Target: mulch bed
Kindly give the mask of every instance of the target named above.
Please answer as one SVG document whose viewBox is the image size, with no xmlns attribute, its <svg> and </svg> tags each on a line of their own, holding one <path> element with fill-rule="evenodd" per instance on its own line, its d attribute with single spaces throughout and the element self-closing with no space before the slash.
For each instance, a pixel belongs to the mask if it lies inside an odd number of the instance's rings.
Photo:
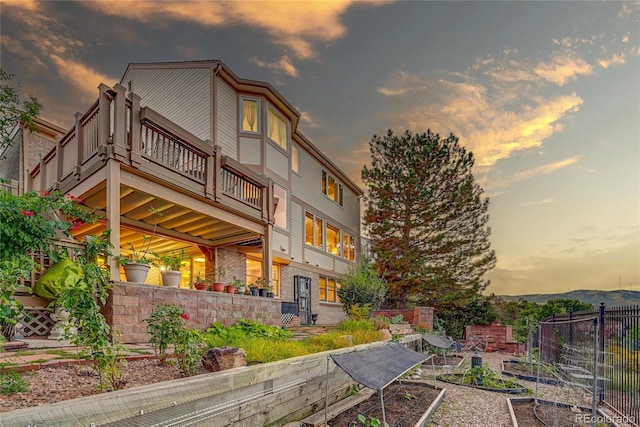
<svg viewBox="0 0 640 427">
<path fill-rule="evenodd" d="M 558 427 L 573 427 L 577 425 L 591 425 L 591 418 L 581 418 L 586 415 L 590 416 L 591 412 L 584 409 L 561 404 L 555 405 L 546 403 L 542 403 L 537 406 L 534 413 L 535 401 L 515 402 L 511 402 L 518 425 L 529 427 L 539 427 L 551 426 Z M 598 426 L 613 426 L 616 424 L 608 423 L 602 423 L 603 419 L 598 419 Z"/>
<path fill-rule="evenodd" d="M 389 425 L 396 427 L 413 427 L 425 413 L 441 391 L 421 384 L 395 382 L 384 388 L 383 392 L 386 421 Z M 327 422 L 332 427 L 340 427 L 363 426 L 358 421 L 358 415 L 362 414 L 368 418 L 376 418 L 382 422 L 382 415 L 380 397 L 377 391 L 368 399 L 354 406 Z"/>
</svg>

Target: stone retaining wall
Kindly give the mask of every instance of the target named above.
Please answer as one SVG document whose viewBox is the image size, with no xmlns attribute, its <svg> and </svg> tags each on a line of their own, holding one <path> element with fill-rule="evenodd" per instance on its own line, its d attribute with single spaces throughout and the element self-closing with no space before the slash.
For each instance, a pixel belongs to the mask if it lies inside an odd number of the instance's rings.
<svg viewBox="0 0 640 427">
<path fill-rule="evenodd" d="M 167 288 L 159 286 L 127 283 L 116 283 L 109 297 L 103 312 L 109 324 L 120 332 L 122 342 L 129 343 L 148 342 L 150 338 L 146 331 L 146 324 L 143 319 L 147 319 L 156 306 L 163 304 L 174 304 L 183 308 L 190 317 L 188 326 L 204 330 L 217 320 L 228 327 L 241 318 L 245 318 L 266 324 L 279 326 L 281 322 L 281 301 L 277 299 L 186 289 Z"/>
</svg>

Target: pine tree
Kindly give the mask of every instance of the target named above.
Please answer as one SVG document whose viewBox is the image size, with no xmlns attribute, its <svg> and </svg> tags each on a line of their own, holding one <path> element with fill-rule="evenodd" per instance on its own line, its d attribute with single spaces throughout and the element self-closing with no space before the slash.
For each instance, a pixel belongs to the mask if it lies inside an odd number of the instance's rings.
<svg viewBox="0 0 640 427">
<path fill-rule="evenodd" d="M 382 137 L 374 135 L 370 142 L 371 167 L 363 167 L 362 180 L 368 187 L 364 220 L 370 236 L 377 269 L 390 285 L 392 298 L 398 306 L 404 306 L 407 296 L 418 296 L 422 303 L 434 305 L 455 301 L 459 304 L 476 296 L 489 285 L 489 281 L 482 276 L 496 265 L 495 252 L 490 249 L 488 219 L 488 199 L 482 197 L 483 190 L 474 180 L 472 170 L 474 163 L 473 155 L 458 144 L 458 138 L 452 134 L 445 139 L 431 132 L 413 135 L 408 131 L 398 137 L 390 130 Z"/>
</svg>

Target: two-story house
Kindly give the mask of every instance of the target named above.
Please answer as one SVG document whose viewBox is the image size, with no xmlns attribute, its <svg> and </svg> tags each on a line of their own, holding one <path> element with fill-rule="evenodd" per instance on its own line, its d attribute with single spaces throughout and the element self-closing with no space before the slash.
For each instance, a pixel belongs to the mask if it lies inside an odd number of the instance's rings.
<svg viewBox="0 0 640 427">
<path fill-rule="evenodd" d="M 300 113 L 269 84 L 240 78 L 220 61 L 195 61 L 191 62 L 130 64 L 118 85 L 99 87 L 99 98 L 85 114 L 76 113 L 76 124 L 28 175 L 28 188 L 38 190 L 59 189 L 80 198 L 83 204 L 101 213 L 105 220 L 93 225 L 85 224 L 74 233 L 77 239 L 109 228 L 115 255 L 126 255 L 150 244 L 151 251 L 166 255 L 182 249 L 191 257 L 182 266 L 183 278 L 179 289 L 148 285 L 160 284 L 159 269 L 152 269 L 144 284 L 127 282 L 115 258 L 108 261 L 116 283 L 105 315 L 120 331 L 126 343 L 145 340 L 144 319 L 156 304 L 172 301 L 189 311 L 194 325 L 205 327 L 217 320 L 227 324 L 244 317 L 278 325 L 288 312 L 303 324 L 310 324 L 315 313 L 320 324 L 334 324 L 345 316 L 336 294 L 342 274 L 358 260 L 360 233 L 360 188 L 298 130 Z M 211 276 L 222 267 L 226 271 L 225 282 L 238 279 L 250 284 L 262 276 L 275 293 L 275 299 L 192 290 L 195 276 Z"/>
</svg>

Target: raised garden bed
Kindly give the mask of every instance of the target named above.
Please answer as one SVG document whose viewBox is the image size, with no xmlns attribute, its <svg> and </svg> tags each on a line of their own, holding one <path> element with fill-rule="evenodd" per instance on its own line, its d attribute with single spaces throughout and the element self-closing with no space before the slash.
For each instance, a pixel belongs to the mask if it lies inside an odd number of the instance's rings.
<svg viewBox="0 0 640 427">
<path fill-rule="evenodd" d="M 421 427 L 426 425 L 437 408 L 444 398 L 446 391 L 442 389 L 436 389 L 430 385 L 420 381 L 410 381 L 405 380 L 394 382 L 383 389 L 383 393 L 386 422 L 390 425 L 397 427 Z M 382 416 L 380 396 L 377 392 L 367 389 L 364 393 L 366 397 L 360 396 L 352 396 L 329 408 L 328 423 L 331 427 L 343 427 L 362 426 L 363 424 L 357 420 L 360 414 L 370 422 L 377 418 L 382 423 Z M 307 427 L 324 425 L 324 411 L 321 411 L 302 421 L 301 425 Z M 339 406 L 340 413 L 334 416 L 335 410 L 334 406 Z"/>
<path fill-rule="evenodd" d="M 549 376 L 547 371 L 552 368 L 543 364 L 540 371 L 540 377 L 538 377 L 538 365 L 534 363 L 532 370 L 528 363 L 516 360 L 502 360 L 502 374 L 504 375 L 516 377 L 520 379 L 535 382 L 537 381 L 541 383 L 555 385 L 560 385 L 563 381 L 557 378 Z"/>
<path fill-rule="evenodd" d="M 538 404 L 536 405 L 535 399 L 530 397 L 524 397 L 520 398 L 508 398 L 507 403 L 514 427 L 543 427 L 547 426 L 562 427 L 572 427 L 578 425 L 591 425 L 592 418 L 592 409 L 587 407 L 570 405 L 561 403 L 538 399 Z M 598 409 L 596 417 L 597 426 L 618 426 L 613 422 L 602 412 Z"/>
<path fill-rule="evenodd" d="M 452 373 L 448 374 L 443 374 L 436 376 L 437 380 L 457 385 L 459 385 L 490 391 L 511 394 L 521 394 L 528 393 L 529 389 L 522 385 L 512 380 L 503 380 L 499 379 L 491 385 L 485 385 L 478 382 L 474 382 L 472 375 L 468 375 L 456 373 Z"/>
<path fill-rule="evenodd" d="M 430 359 L 423 364 L 424 368 L 425 367 L 431 366 L 432 362 L 436 367 L 440 366 L 451 366 L 456 367 L 461 365 L 464 360 L 464 356 L 456 354 L 448 354 L 446 355 L 435 355 Z"/>
</svg>

